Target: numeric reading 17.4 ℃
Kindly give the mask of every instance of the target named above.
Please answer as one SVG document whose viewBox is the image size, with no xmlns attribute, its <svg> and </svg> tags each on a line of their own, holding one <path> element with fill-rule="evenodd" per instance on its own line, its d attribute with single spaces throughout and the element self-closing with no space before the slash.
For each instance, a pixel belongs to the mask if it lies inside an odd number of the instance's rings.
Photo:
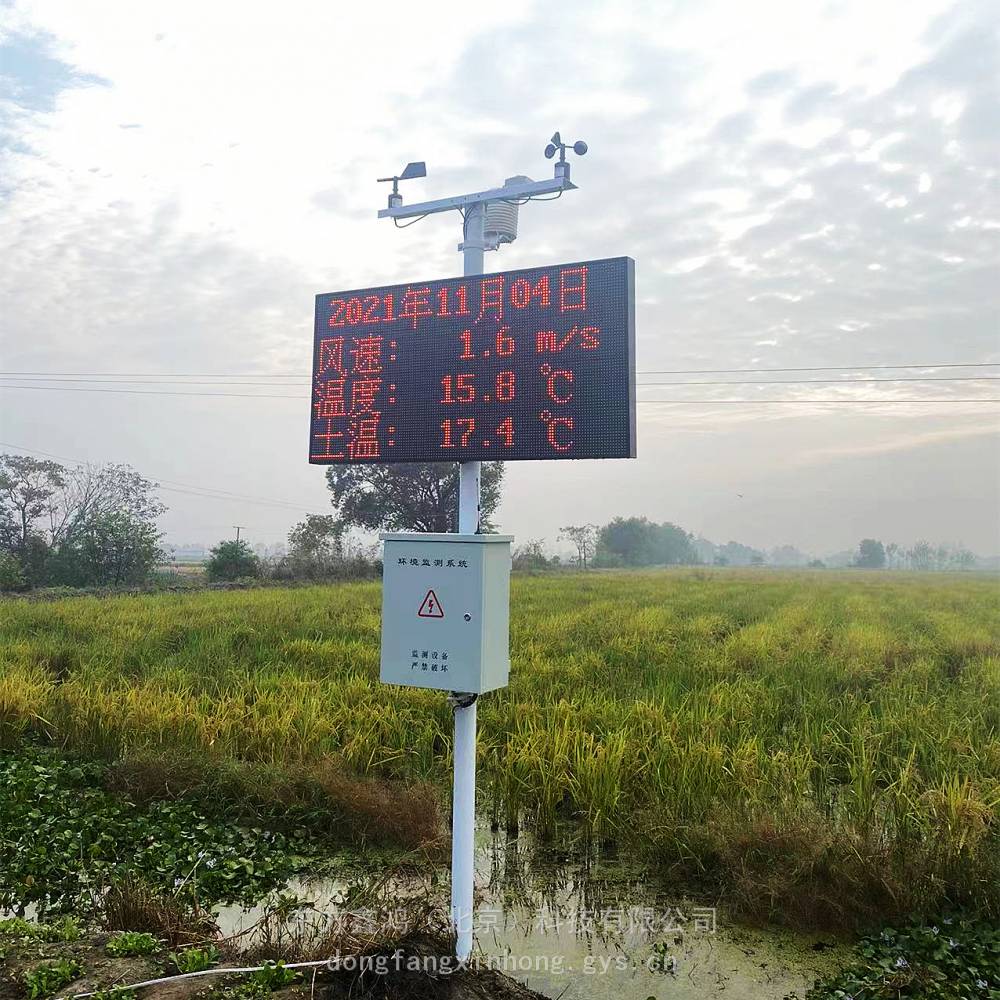
<svg viewBox="0 0 1000 1000">
<path fill-rule="evenodd" d="M 309 460 L 317 464 L 584 458 L 626 458 L 635 457 L 634 302 L 634 261 L 624 257 L 319 295 L 316 300 Z"/>
</svg>

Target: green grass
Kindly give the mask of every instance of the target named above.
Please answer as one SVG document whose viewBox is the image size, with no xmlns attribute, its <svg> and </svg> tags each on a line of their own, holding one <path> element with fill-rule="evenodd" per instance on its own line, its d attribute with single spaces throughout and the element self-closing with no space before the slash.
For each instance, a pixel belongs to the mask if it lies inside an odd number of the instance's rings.
<svg viewBox="0 0 1000 1000">
<path fill-rule="evenodd" d="M 111 957 L 128 957 L 143 956 L 152 954 L 160 947 L 157 940 L 152 934 L 145 932 L 126 931 L 118 933 L 109 939 L 104 948 Z"/>
<path fill-rule="evenodd" d="M 954 905 L 1000 915 L 1000 592 L 995 578 L 851 573 L 690 571 L 557 575 L 514 580 L 512 596 L 512 677 L 509 689 L 484 697 L 480 709 L 480 767 L 484 804 L 498 821 L 529 820 L 545 832 L 567 825 L 600 839 L 618 839 L 648 855 L 651 871 L 713 882 L 731 905 L 758 917 L 846 924 Z M 11 601 L 0 604 L 0 739 L 10 746 L 33 734 L 111 761 L 140 751 L 259 766 L 275 773 L 300 774 L 332 762 L 356 773 L 448 786 L 451 714 L 439 693 L 385 688 L 378 683 L 379 585 L 368 583 L 328 587 L 71 599 L 46 603 Z"/>
<path fill-rule="evenodd" d="M 202 947 L 192 947 L 176 952 L 171 952 L 168 958 L 168 967 L 175 969 L 178 974 L 186 974 L 208 970 L 220 960 L 220 953 L 214 945 L 209 944 Z"/>
<path fill-rule="evenodd" d="M 41 1000 L 54 994 L 79 976 L 83 972 L 82 967 L 77 960 L 70 958 L 62 958 L 57 961 L 44 964 L 24 975 L 23 980 L 29 1000 Z"/>
<path fill-rule="evenodd" d="M 51 922 L 34 922 L 17 917 L 0 920 L 0 937 L 8 937 L 27 941 L 32 940 L 50 943 L 57 942 L 63 943 L 77 941 L 82 937 L 83 930 L 77 917 L 68 915 Z"/>
</svg>

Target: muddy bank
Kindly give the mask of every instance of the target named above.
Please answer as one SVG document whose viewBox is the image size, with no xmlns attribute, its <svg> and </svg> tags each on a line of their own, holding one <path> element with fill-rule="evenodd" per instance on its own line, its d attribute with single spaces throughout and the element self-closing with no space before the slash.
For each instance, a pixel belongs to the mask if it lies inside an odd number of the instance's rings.
<svg viewBox="0 0 1000 1000">
<path fill-rule="evenodd" d="M 139 956 L 112 955 L 118 934 L 80 931 L 76 941 L 45 941 L 46 925 L 23 924 L 29 933 L 10 933 L 0 923 L 0 1000 L 23 1000 L 27 998 L 92 996 L 97 1000 L 131 1000 L 138 995 L 149 1000 L 264 1000 L 270 996 L 294 999 L 319 996 L 335 1000 L 503 1000 L 545 1000 L 541 995 L 493 969 L 454 967 L 449 959 L 451 943 L 447 939 L 426 935 L 412 935 L 360 954 L 343 955 L 331 962 L 320 960 L 306 963 L 246 965 L 246 956 L 232 946 L 220 950 L 196 946 L 186 950 L 189 954 L 210 956 L 217 966 L 183 975 L 185 950 L 172 951 L 160 940 L 151 954 Z"/>
</svg>

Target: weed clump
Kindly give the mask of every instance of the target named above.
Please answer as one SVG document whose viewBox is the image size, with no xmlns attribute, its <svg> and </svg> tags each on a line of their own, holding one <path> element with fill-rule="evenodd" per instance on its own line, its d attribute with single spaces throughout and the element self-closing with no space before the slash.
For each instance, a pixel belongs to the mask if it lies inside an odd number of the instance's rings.
<svg viewBox="0 0 1000 1000">
<path fill-rule="evenodd" d="M 220 957 L 220 951 L 212 944 L 207 944 L 203 946 L 192 946 L 182 950 L 170 953 L 168 957 L 168 969 L 175 971 L 180 974 L 187 974 L 205 971 L 217 963 Z"/>
<path fill-rule="evenodd" d="M 25 973 L 23 979 L 29 1000 L 41 1000 L 52 995 L 82 974 L 82 967 L 78 961 L 68 958 L 62 958 L 57 961 L 41 965 L 29 972 Z"/>
<path fill-rule="evenodd" d="M 163 940 L 171 947 L 175 948 L 203 941 L 214 936 L 219 931 L 212 917 L 194 901 L 165 893 L 136 874 L 125 874 L 98 894 L 96 902 L 97 918 L 104 929 L 125 936 L 133 935 L 156 942 Z"/>
<path fill-rule="evenodd" d="M 327 757 L 305 763 L 297 770 L 206 756 L 197 759 L 175 750 L 139 750 L 109 766 L 104 781 L 109 790 L 127 795 L 140 802 L 182 799 L 214 811 L 224 810 L 240 820 L 290 832 L 306 827 L 316 835 L 362 846 L 370 843 L 396 845 L 409 849 L 433 850 L 440 845 L 445 835 L 440 789 L 427 782 L 401 782 L 356 775 L 343 759 Z"/>
<path fill-rule="evenodd" d="M 251 975 L 250 982 L 261 987 L 267 992 L 272 992 L 294 984 L 302 978 L 302 971 L 286 968 L 284 961 L 267 961 L 264 967 Z"/>
<path fill-rule="evenodd" d="M 51 943 L 66 943 L 79 940 L 83 933 L 83 928 L 78 918 L 72 915 L 65 915 L 52 921 L 35 923 L 18 917 L 0 920 L 0 936 L 25 940 L 33 940 Z"/>
<path fill-rule="evenodd" d="M 156 951 L 159 945 L 157 940 L 151 933 L 134 931 L 123 931 L 110 938 L 105 947 L 106 952 L 113 957 L 132 957 L 149 955 Z"/>
</svg>

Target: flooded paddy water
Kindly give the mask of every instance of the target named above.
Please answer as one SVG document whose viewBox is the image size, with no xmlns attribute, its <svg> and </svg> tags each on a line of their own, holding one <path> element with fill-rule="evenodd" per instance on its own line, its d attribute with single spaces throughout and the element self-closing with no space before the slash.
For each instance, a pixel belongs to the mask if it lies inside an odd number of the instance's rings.
<svg viewBox="0 0 1000 1000">
<path fill-rule="evenodd" d="M 628 1000 L 730 996 L 736 1000 L 779 1000 L 796 991 L 801 997 L 819 975 L 833 971 L 846 961 L 849 945 L 830 936 L 744 927 L 728 919 L 723 901 L 693 899 L 650 882 L 649 871 L 624 856 L 556 848 L 534 842 L 532 837 L 481 832 L 477 845 L 475 938 L 477 963 L 499 971 L 547 997 Z M 307 919 L 317 926 L 337 921 L 349 912 L 365 920 L 365 906 L 354 909 L 353 902 L 366 897 L 365 884 L 380 875 L 369 872 L 294 881 L 286 888 L 289 895 L 309 903 Z M 393 875 L 385 896 L 400 903 L 429 895 L 446 904 L 448 891 L 446 871 Z M 264 908 L 226 907 L 218 914 L 221 934 L 252 936 Z M 366 914 L 374 922 L 392 920 L 391 911 Z"/>
</svg>

